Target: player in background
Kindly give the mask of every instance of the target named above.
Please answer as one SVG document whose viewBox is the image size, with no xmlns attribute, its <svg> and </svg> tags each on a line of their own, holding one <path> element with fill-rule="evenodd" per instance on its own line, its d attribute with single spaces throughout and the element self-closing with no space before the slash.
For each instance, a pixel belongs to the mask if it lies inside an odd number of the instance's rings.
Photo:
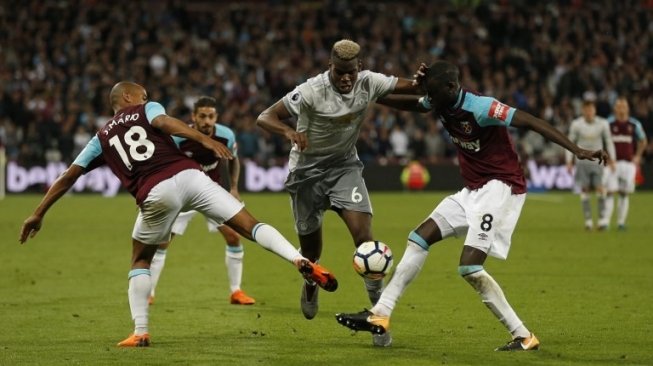
<svg viewBox="0 0 653 366">
<path fill-rule="evenodd" d="M 445 61 L 437 61 L 426 70 L 423 82 L 427 90 L 426 97 L 388 97 L 385 101 L 392 101 L 395 108 L 434 113 L 449 133 L 458 151 L 460 169 L 465 185 L 461 191 L 445 198 L 423 222 L 408 235 L 407 246 L 402 258 L 376 305 L 372 309 L 357 313 L 336 315 L 337 321 L 351 329 L 383 334 L 389 330 L 391 314 L 400 296 L 419 273 L 426 260 L 430 247 L 441 240 L 450 237 L 466 236 L 459 262 L 458 272 L 480 296 L 482 301 L 512 335 L 512 340 L 496 350 L 533 350 L 539 347 L 539 340 L 523 323 L 507 301 L 501 288 L 483 266 L 488 255 L 506 260 L 510 247 L 511 237 L 525 200 L 526 186 L 524 174 L 507 130 L 508 126 L 532 129 L 552 141 L 573 152 L 578 159 L 604 161 L 608 154 L 601 150 L 591 151 L 580 148 L 545 121 L 506 105 L 490 97 L 480 96 L 460 87 L 458 67 Z"/>
<path fill-rule="evenodd" d="M 605 226 L 609 226 L 614 206 L 614 195 L 618 192 L 617 207 L 617 222 L 619 230 L 624 230 L 629 207 L 629 195 L 635 191 L 635 182 L 636 170 L 640 166 L 642 157 L 648 143 L 641 122 L 630 116 L 628 100 L 624 97 L 619 97 L 614 104 L 614 115 L 609 118 L 609 126 L 616 153 L 616 169 L 606 170 L 604 178 L 608 194 L 606 203 Z"/>
<path fill-rule="evenodd" d="M 148 307 L 148 297 L 151 291 L 150 264 L 158 245 L 169 241 L 171 226 L 182 208 L 194 209 L 217 222 L 225 222 L 242 235 L 294 264 L 302 274 L 330 291 L 337 289 L 335 277 L 323 268 L 308 261 L 276 229 L 255 219 L 244 207 L 243 203 L 236 199 L 202 172 L 198 163 L 184 155 L 173 141 L 172 135 L 194 140 L 220 158 L 231 158 L 231 154 L 225 145 L 188 126 L 183 122 L 167 115 L 164 108 L 158 102 L 149 102 L 146 90 L 140 85 L 130 82 L 119 82 L 111 89 L 110 102 L 115 115 L 96 134 L 65 172 L 53 183 L 32 215 L 24 221 L 19 238 L 21 243 L 36 235 L 49 208 L 70 189 L 81 175 L 103 164 L 107 164 L 129 192 L 135 197 L 139 210 L 132 236 L 132 257 L 128 293 L 130 308 L 135 325 L 134 333 L 117 345 L 125 347 L 141 347 L 150 345 Z"/>
<path fill-rule="evenodd" d="M 362 243 L 373 239 L 371 226 L 372 218 L 372 206 L 362 175 L 363 163 L 359 160 L 355 146 L 368 106 L 389 93 L 406 94 L 419 94 L 424 92 L 415 81 L 363 70 L 360 55 L 360 45 L 350 40 L 342 39 L 332 46 L 328 70 L 304 82 L 259 115 L 256 123 L 266 130 L 286 137 L 292 144 L 289 160 L 290 173 L 286 181 L 286 187 L 291 197 L 296 230 L 298 234 L 302 254 L 312 261 L 317 262 L 322 254 L 322 221 L 325 210 L 332 209 L 341 217 L 348 229 L 356 247 Z M 318 288 L 310 281 L 306 281 L 302 287 L 300 305 L 306 319 L 314 319 L 318 310 Z M 365 285 L 370 301 L 376 303 L 384 280 L 365 279 Z M 374 337 L 374 345 L 390 346 L 390 334 Z M 297 118 L 296 129 L 292 128 L 283 121 L 293 117 Z"/>
<path fill-rule="evenodd" d="M 603 182 L 603 167 L 591 161 L 585 160 L 578 160 L 575 164 L 576 168 L 574 173 L 574 156 L 568 149 L 565 153 L 566 164 L 568 172 L 574 174 L 576 185 L 580 190 L 580 195 L 585 223 L 585 229 L 590 231 L 594 228 L 590 198 L 590 194 L 593 190 L 597 196 L 598 206 L 598 227 L 601 231 L 606 229 L 608 224 L 606 217 L 606 192 Z M 596 109 L 594 100 L 587 99 L 583 102 L 582 115 L 571 122 L 568 136 L 570 140 L 583 148 L 593 150 L 606 149 L 610 157 L 607 170 L 614 170 L 615 151 L 607 120 L 596 115 Z"/>
<path fill-rule="evenodd" d="M 231 152 L 233 159 L 227 160 L 231 195 L 240 200 L 238 189 L 238 184 L 240 172 L 240 164 L 237 154 L 237 146 L 233 131 L 225 125 L 217 124 L 218 114 L 218 103 L 213 97 L 202 96 L 194 104 L 191 117 L 192 127 L 215 140 L 224 144 Z M 244 249 L 240 241 L 240 237 L 236 231 L 228 226 L 218 223 L 206 217 L 209 233 L 220 232 L 226 242 L 225 255 L 225 261 L 230 289 L 230 302 L 233 304 L 250 305 L 255 303 L 255 299 L 247 295 L 240 287 L 242 278 Z M 193 140 L 178 140 L 179 146 L 185 155 L 200 163 L 202 170 L 214 181 L 220 184 L 221 178 L 222 159 L 217 158 L 212 152 Z M 149 300 L 150 305 L 154 302 L 155 290 L 164 266 L 168 247 L 170 243 L 160 245 L 153 257 L 150 269 L 152 281 L 152 289 Z M 183 235 L 190 221 L 198 211 L 180 212 L 172 227 L 171 242 L 175 235 Z"/>
</svg>

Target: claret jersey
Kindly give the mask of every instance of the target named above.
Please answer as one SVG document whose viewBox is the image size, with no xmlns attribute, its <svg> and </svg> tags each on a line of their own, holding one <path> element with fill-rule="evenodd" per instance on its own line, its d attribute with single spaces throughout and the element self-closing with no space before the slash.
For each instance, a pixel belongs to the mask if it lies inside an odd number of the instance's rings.
<svg viewBox="0 0 653 366">
<path fill-rule="evenodd" d="M 184 154 L 196 161 L 200 164 L 203 171 L 214 181 L 220 183 L 221 161 L 212 151 L 205 148 L 199 143 L 193 140 L 184 139 L 178 137 L 174 137 L 175 142 L 177 143 Z M 215 124 L 214 132 L 211 138 L 225 145 L 230 151 L 235 159 L 237 156 L 237 145 L 234 132 L 227 126 L 220 124 Z"/>
<path fill-rule="evenodd" d="M 616 153 L 616 160 L 631 161 L 634 155 L 636 147 L 636 142 L 646 138 L 641 122 L 633 117 L 630 117 L 626 120 L 622 121 L 617 120 L 613 115 L 608 120 L 610 130 Z"/>
<path fill-rule="evenodd" d="M 151 126 L 151 121 L 158 116 L 165 114 L 165 110 L 159 103 L 149 102 L 145 104 L 126 107 L 117 112 L 112 119 L 107 122 L 89 142 L 73 163 L 83 168 L 87 172 L 103 164 L 107 164 L 115 175 L 119 178 L 122 184 L 136 199 L 137 204 L 141 203 L 155 185 L 183 170 L 200 168 L 198 164 L 184 155 L 173 141 L 171 136 Z"/>
<path fill-rule="evenodd" d="M 502 103 L 491 97 L 482 96 L 466 90 L 461 89 L 456 103 L 452 107 L 433 111 L 449 134 L 452 141 L 457 147 L 460 171 L 466 187 L 472 190 L 480 188 L 489 181 L 495 179 L 499 180 L 510 186 L 513 194 L 526 193 L 526 183 L 522 168 L 519 163 L 519 159 L 507 130 L 515 113 L 516 109 Z M 430 109 L 430 104 L 424 106 Z"/>
</svg>

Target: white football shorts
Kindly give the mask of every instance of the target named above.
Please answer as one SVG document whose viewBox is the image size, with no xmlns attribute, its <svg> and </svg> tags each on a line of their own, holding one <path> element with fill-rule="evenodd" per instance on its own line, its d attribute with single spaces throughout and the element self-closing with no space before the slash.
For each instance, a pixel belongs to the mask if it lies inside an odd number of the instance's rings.
<svg viewBox="0 0 653 366">
<path fill-rule="evenodd" d="M 616 166 L 614 171 L 608 167 L 606 167 L 603 175 L 604 179 L 604 184 L 608 192 L 618 192 L 633 193 L 635 190 L 636 166 L 632 161 L 620 160 L 616 162 Z"/>
<path fill-rule="evenodd" d="M 465 188 L 458 192 L 445 198 L 435 209 L 429 217 L 433 219 L 440 229 L 443 239 L 451 236 L 458 237 L 466 234 L 464 245 L 470 246 L 480 250 L 491 256 L 501 259 L 506 259 L 510 250 L 511 236 L 516 226 L 527 194 L 512 194 L 510 186 L 498 180 L 491 180 L 482 187 L 476 190 L 470 190 Z"/>
<path fill-rule="evenodd" d="M 227 191 L 201 171 L 193 169 L 188 169 L 178 173 L 172 177 L 161 182 L 154 186 L 140 206 L 138 214 L 131 237 L 145 244 L 156 245 L 169 242 L 172 225 L 181 211 L 195 210 L 217 223 L 222 223 L 230 219 L 244 208 L 244 204 L 235 198 Z"/>
<path fill-rule="evenodd" d="M 185 212 L 181 212 L 173 224 L 171 232 L 176 235 L 183 235 L 188 225 L 192 219 L 198 212 L 194 210 Z M 219 227 L 224 225 L 206 217 L 207 228 L 209 232 L 213 233 L 217 232 Z"/>
</svg>

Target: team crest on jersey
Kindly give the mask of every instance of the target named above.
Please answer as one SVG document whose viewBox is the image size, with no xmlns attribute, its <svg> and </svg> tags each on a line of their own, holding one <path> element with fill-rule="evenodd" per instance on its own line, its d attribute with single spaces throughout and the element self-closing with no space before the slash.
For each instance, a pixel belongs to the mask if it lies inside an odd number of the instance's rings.
<svg viewBox="0 0 653 366">
<path fill-rule="evenodd" d="M 460 124 L 464 133 L 467 134 L 471 134 L 472 132 L 472 128 L 471 124 L 467 121 L 462 121 Z"/>
<path fill-rule="evenodd" d="M 367 92 L 361 92 L 357 98 L 355 105 L 360 105 L 367 104 L 369 100 L 369 93 Z"/>
</svg>

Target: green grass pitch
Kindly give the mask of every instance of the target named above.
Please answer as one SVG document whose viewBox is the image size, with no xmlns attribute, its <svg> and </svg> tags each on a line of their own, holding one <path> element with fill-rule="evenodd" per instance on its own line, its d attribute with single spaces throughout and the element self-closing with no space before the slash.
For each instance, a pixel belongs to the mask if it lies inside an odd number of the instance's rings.
<svg viewBox="0 0 653 366">
<path fill-rule="evenodd" d="M 628 231 L 584 232 L 579 198 L 568 193 L 529 194 L 514 236 L 508 261 L 489 259 L 485 267 L 498 280 L 517 313 L 538 336 L 543 344 L 538 352 L 505 354 L 492 351 L 510 336 L 484 306 L 470 286 L 456 274 L 462 239 L 449 239 L 433 247 L 423 270 L 401 299 L 392 317 L 393 346 L 387 349 L 373 349 L 369 333 L 353 333 L 335 322 L 334 313 L 358 311 L 369 306 L 362 282 L 351 267 L 352 244 L 345 226 L 333 212 L 326 215 L 324 226 L 325 245 L 322 263 L 337 275 L 341 285 L 336 293 L 320 293 L 320 312 L 314 320 L 304 320 L 299 308 L 301 278 L 289 263 L 246 241 L 243 287 L 258 303 L 248 307 L 230 305 L 224 262 L 224 243 L 220 235 L 207 233 L 203 218 L 195 218 L 185 236 L 177 238 L 171 247 L 150 316 L 151 347 L 147 349 L 120 349 L 114 345 L 133 331 L 126 294 L 131 246 L 130 236 L 137 210 L 130 195 L 108 198 L 91 195 L 66 196 L 51 209 L 38 236 L 22 246 L 17 241 L 20 225 L 40 200 L 40 195 L 10 196 L 0 202 L 0 365 L 122 365 L 126 364 L 299 365 L 653 365 L 653 344 L 650 337 L 653 321 L 653 246 L 651 217 L 653 194 L 643 192 L 632 195 Z M 445 193 L 373 193 L 375 237 L 391 245 L 397 264 L 403 253 L 407 234 L 429 214 Z M 296 244 L 288 197 L 284 193 L 243 196 L 249 210 L 262 221 L 271 223 Z"/>
</svg>

